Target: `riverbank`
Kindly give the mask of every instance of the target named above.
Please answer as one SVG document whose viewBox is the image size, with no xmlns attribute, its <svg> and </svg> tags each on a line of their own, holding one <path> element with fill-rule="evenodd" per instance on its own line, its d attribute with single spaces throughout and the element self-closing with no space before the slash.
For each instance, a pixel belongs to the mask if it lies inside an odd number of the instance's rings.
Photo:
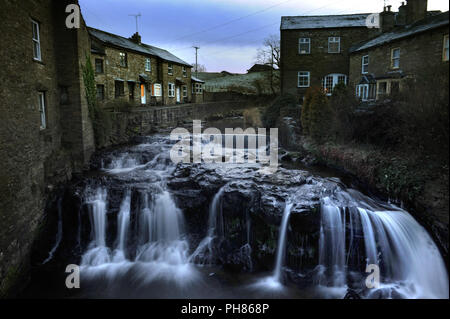
<svg viewBox="0 0 450 319">
<path fill-rule="evenodd" d="M 448 259 L 449 233 L 448 234 L 449 213 L 449 168 L 445 165 L 439 165 L 439 162 L 430 156 L 423 157 L 418 154 L 414 154 L 382 149 L 372 145 L 365 145 L 354 143 L 341 144 L 333 142 L 319 143 L 308 137 L 302 135 L 295 120 L 291 118 L 284 118 L 279 122 L 280 134 L 280 144 L 291 152 L 289 157 L 308 165 L 317 165 L 333 168 L 353 176 L 371 192 L 377 195 L 404 207 L 430 232 L 437 243 L 447 263 Z"/>
</svg>

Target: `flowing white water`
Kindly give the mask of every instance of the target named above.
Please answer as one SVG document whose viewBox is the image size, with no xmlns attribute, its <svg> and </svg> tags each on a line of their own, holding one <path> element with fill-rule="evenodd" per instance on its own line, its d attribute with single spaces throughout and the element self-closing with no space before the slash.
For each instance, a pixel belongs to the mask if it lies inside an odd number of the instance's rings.
<svg viewBox="0 0 450 319">
<path fill-rule="evenodd" d="M 281 222 L 279 232 L 276 258 L 274 271 L 272 276 L 266 277 L 261 280 L 252 286 L 254 288 L 260 288 L 266 290 L 279 291 L 283 290 L 284 287 L 282 283 L 282 269 L 284 262 L 285 258 L 286 244 L 287 232 L 289 223 L 289 219 L 293 205 L 292 203 L 286 203 Z"/>
<path fill-rule="evenodd" d="M 114 251 L 114 256 L 113 261 L 117 262 L 125 260 L 126 256 L 126 246 L 127 238 L 129 227 L 130 220 L 131 198 L 131 194 L 128 190 L 122 202 L 118 216 L 117 224 L 118 228 L 117 232 L 118 234 L 118 239 L 115 252 Z"/>
<path fill-rule="evenodd" d="M 107 206 L 106 202 L 107 198 L 107 192 L 106 188 L 98 188 L 95 195 L 92 197 L 88 198 L 87 202 L 89 205 L 91 224 L 94 239 L 91 243 L 88 250 L 82 257 L 81 265 L 88 265 L 97 266 L 106 263 L 110 261 L 109 250 L 106 246 L 106 227 L 107 225 L 106 220 Z"/>
<path fill-rule="evenodd" d="M 221 200 L 225 189 L 224 185 L 214 196 L 209 208 L 209 212 L 208 229 L 206 237 L 202 240 L 196 249 L 193 253 L 189 258 L 189 260 L 198 264 L 203 265 L 212 265 L 214 257 L 214 253 L 213 240 L 224 236 L 224 230 L 222 208 Z"/>
<path fill-rule="evenodd" d="M 287 203 L 283 214 L 282 221 L 280 226 L 278 242 L 277 253 L 275 268 L 273 276 L 276 281 L 280 282 L 281 278 L 282 267 L 284 262 L 285 253 L 286 247 L 286 233 L 287 231 L 289 218 L 291 211 L 293 205 L 291 203 Z"/>
<path fill-rule="evenodd" d="M 62 216 L 62 199 L 61 197 L 58 201 L 58 218 L 57 229 L 56 240 L 54 245 L 50 251 L 48 257 L 44 260 L 42 264 L 46 264 L 47 263 L 51 260 L 53 259 L 54 254 L 58 248 L 61 242 L 63 233 Z"/>
<path fill-rule="evenodd" d="M 320 246 L 321 283 L 336 288 L 345 288 L 348 271 L 345 256 L 348 248 L 345 244 L 346 240 L 350 243 L 356 240 L 354 233 L 355 224 L 351 222 L 347 225 L 344 207 L 348 208 L 349 214 L 355 219 L 360 220 L 365 249 L 366 263 L 379 265 L 381 272 L 380 288 L 369 289 L 368 297 L 437 298 L 449 298 L 449 285 L 447 272 L 441 256 L 435 244 L 424 228 L 417 223 L 412 216 L 405 211 L 395 206 L 380 205 L 356 191 L 349 193 L 339 194 L 340 199 L 324 198 L 322 202 L 322 220 Z M 352 228 L 350 234 L 345 232 L 348 227 Z"/>
</svg>

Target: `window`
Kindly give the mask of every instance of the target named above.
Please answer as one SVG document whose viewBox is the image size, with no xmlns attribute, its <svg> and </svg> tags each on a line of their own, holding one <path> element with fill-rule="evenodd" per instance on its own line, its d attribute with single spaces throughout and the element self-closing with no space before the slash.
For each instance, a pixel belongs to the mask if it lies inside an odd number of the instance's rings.
<svg viewBox="0 0 450 319">
<path fill-rule="evenodd" d="M 40 116 L 40 128 L 41 130 L 46 129 L 47 125 L 46 118 L 46 113 L 45 96 L 45 92 L 39 92 L 38 95 L 39 110 Z"/>
<path fill-rule="evenodd" d="M 193 93 L 198 94 L 202 94 L 203 92 L 203 88 L 202 83 L 195 83 L 195 85 L 193 87 Z"/>
<path fill-rule="evenodd" d="M 448 34 L 444 36 L 443 51 L 443 61 L 449 61 L 449 36 Z"/>
<path fill-rule="evenodd" d="M 328 53 L 340 53 L 340 37 L 329 37 L 328 40 Z"/>
<path fill-rule="evenodd" d="M 33 50 L 33 59 L 37 61 L 41 61 L 42 57 L 41 56 L 40 35 L 40 28 L 39 23 L 33 20 L 32 21 L 32 30 Z"/>
<path fill-rule="evenodd" d="M 185 84 L 183 87 L 182 85 L 182 94 L 185 99 L 188 95 L 187 88 L 187 87 Z"/>
<path fill-rule="evenodd" d="M 379 82 L 378 85 L 378 94 L 381 95 L 387 94 L 387 82 Z"/>
<path fill-rule="evenodd" d="M 310 85 L 310 72 L 308 71 L 299 71 L 298 74 L 298 87 L 309 87 Z"/>
<path fill-rule="evenodd" d="M 369 96 L 369 85 L 367 84 L 359 84 L 361 85 L 357 85 L 357 96 L 363 101 L 367 101 Z"/>
<path fill-rule="evenodd" d="M 400 66 L 400 49 L 398 48 L 396 48 L 391 50 L 391 68 L 396 69 L 398 69 Z"/>
<path fill-rule="evenodd" d="M 119 80 L 116 80 L 115 83 L 115 98 L 116 98 L 120 97 L 124 95 L 124 82 Z"/>
<path fill-rule="evenodd" d="M 368 73 L 369 63 L 369 56 L 367 55 L 362 57 L 362 74 L 366 74 Z"/>
<path fill-rule="evenodd" d="M 97 100 L 104 100 L 105 96 L 105 92 L 104 85 L 100 84 L 99 83 L 96 87 L 97 95 Z"/>
<path fill-rule="evenodd" d="M 168 86 L 168 96 L 170 97 L 174 97 L 175 95 L 175 85 L 173 83 L 169 83 Z"/>
<path fill-rule="evenodd" d="M 340 83 L 347 84 L 347 76 L 344 74 L 329 74 L 322 79 L 322 87 L 324 91 L 327 95 L 331 95 L 333 90 L 336 85 Z"/>
<path fill-rule="evenodd" d="M 310 54 L 310 38 L 300 38 L 299 41 L 299 54 Z"/>
<path fill-rule="evenodd" d="M 161 84 L 155 83 L 153 86 L 153 96 L 160 96 L 162 95 L 161 90 Z"/>
<path fill-rule="evenodd" d="M 151 59 L 149 58 L 147 58 L 145 62 L 145 71 L 150 72 L 151 72 Z"/>
<path fill-rule="evenodd" d="M 173 66 L 170 62 L 168 65 L 168 74 L 171 75 L 173 74 Z"/>
<path fill-rule="evenodd" d="M 187 70 L 185 66 L 183 66 L 182 69 L 183 77 L 187 77 Z"/>
<path fill-rule="evenodd" d="M 103 64 L 103 60 L 101 59 L 95 59 L 95 72 L 98 74 L 100 74 L 104 72 Z"/>
<path fill-rule="evenodd" d="M 119 55 L 120 60 L 119 63 L 121 67 L 127 67 L 127 54 L 123 52 L 120 52 Z"/>
</svg>

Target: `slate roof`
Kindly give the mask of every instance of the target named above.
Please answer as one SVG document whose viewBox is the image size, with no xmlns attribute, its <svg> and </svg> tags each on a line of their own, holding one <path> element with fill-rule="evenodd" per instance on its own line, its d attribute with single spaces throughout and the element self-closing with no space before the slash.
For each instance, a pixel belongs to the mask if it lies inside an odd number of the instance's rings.
<svg viewBox="0 0 450 319">
<path fill-rule="evenodd" d="M 204 83 L 206 82 L 193 76 L 191 76 L 191 80 L 195 82 Z"/>
<path fill-rule="evenodd" d="M 414 35 L 447 25 L 449 24 L 449 11 L 436 15 L 432 15 L 415 23 L 401 27 L 397 27 L 392 31 L 384 33 L 370 40 L 362 42 L 357 45 L 353 46 L 350 50 L 350 52 L 356 52 L 361 51 L 388 43 Z"/>
<path fill-rule="evenodd" d="M 158 57 L 166 61 L 176 63 L 190 67 L 192 67 L 189 63 L 185 62 L 168 51 L 160 48 L 145 44 L 139 44 L 127 38 L 96 29 L 89 27 L 88 26 L 88 30 L 91 36 L 106 44 L 112 45 L 118 47 L 130 50 L 141 53 Z"/>
<path fill-rule="evenodd" d="M 358 14 L 336 15 L 305 16 L 283 16 L 281 19 L 281 30 L 315 29 L 330 28 L 362 27 L 366 27 L 366 19 L 371 14 L 367 13 L 365 14 Z"/>
</svg>

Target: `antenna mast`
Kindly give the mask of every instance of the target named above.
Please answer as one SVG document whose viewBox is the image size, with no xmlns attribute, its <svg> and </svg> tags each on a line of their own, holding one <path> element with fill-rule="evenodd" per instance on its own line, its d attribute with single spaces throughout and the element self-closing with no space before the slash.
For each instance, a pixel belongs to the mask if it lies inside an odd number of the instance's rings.
<svg viewBox="0 0 450 319">
<path fill-rule="evenodd" d="M 129 16 L 131 16 L 135 17 L 136 23 L 136 33 L 138 33 L 138 18 L 142 16 L 141 13 L 137 13 L 139 14 L 129 14 Z"/>
</svg>

